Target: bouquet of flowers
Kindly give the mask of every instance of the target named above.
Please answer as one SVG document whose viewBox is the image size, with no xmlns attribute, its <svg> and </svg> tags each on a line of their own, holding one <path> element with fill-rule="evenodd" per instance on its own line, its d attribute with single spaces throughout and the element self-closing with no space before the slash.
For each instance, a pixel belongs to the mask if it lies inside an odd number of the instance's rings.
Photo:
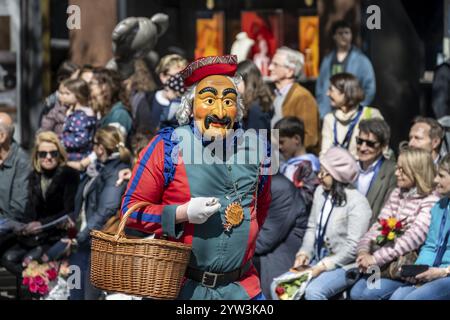
<svg viewBox="0 0 450 320">
<path fill-rule="evenodd" d="M 56 282 L 52 287 L 49 293 L 44 299 L 47 300 L 68 300 L 70 293 L 68 282 L 68 278 L 70 271 L 69 265 L 67 261 L 63 261 L 60 265 L 58 275 Z"/>
<path fill-rule="evenodd" d="M 59 265 L 55 262 L 42 263 L 42 264 L 36 261 L 32 261 L 27 264 L 25 269 L 22 273 L 23 280 L 22 284 L 27 287 L 29 292 L 33 294 L 43 298 L 49 295 L 62 279 L 68 277 L 70 271 L 67 262 L 63 262 Z"/>
<path fill-rule="evenodd" d="M 379 224 L 381 225 L 378 230 L 382 232 L 376 237 L 376 245 L 382 246 L 389 242 L 393 242 L 393 241 L 404 233 L 404 229 L 403 220 L 401 221 L 394 217 L 390 217 L 386 219 L 379 219 Z"/>
<path fill-rule="evenodd" d="M 312 278 L 312 274 L 310 271 L 298 272 L 292 270 L 274 279 L 271 286 L 271 292 L 273 300 L 297 300 L 301 299 L 305 291 L 308 284 Z"/>
</svg>

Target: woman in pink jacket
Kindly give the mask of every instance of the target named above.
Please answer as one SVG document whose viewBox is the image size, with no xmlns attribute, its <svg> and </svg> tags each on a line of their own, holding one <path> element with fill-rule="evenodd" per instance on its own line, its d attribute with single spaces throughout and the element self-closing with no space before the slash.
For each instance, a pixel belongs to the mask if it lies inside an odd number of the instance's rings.
<svg viewBox="0 0 450 320">
<path fill-rule="evenodd" d="M 375 265 L 382 268 L 403 255 L 419 249 L 426 239 L 431 219 L 431 209 L 438 200 L 437 196 L 432 194 L 435 168 L 430 154 L 426 151 L 414 149 L 407 149 L 402 151 L 399 157 L 395 173 L 397 178 L 397 187 L 391 194 L 380 214 L 378 222 L 374 223 L 359 243 L 357 249 L 357 264 L 360 270 L 364 272 L 371 267 Z M 395 290 L 404 284 L 403 282 L 385 278 L 380 279 L 378 285 L 373 284 L 369 286 L 368 277 L 363 277 L 353 287 L 350 294 L 351 298 L 357 300 L 375 300 L 388 299 Z M 372 245 L 381 233 L 380 219 L 395 218 L 403 224 L 402 228 L 404 233 L 396 237 L 380 248 L 374 249 Z"/>
</svg>

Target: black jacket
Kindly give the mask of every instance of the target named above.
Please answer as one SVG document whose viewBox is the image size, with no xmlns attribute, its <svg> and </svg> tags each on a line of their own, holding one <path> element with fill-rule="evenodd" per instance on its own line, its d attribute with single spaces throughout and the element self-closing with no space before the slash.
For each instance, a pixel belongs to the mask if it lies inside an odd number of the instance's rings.
<svg viewBox="0 0 450 320">
<path fill-rule="evenodd" d="M 297 189 L 291 181 L 281 174 L 272 177 L 271 189 L 272 199 L 267 217 L 257 238 L 254 262 L 257 269 L 260 275 L 262 289 L 265 296 L 270 299 L 270 284 L 274 278 L 288 271 L 294 264 L 296 252 L 300 249 L 307 225 L 309 213 L 301 190 Z"/>
<path fill-rule="evenodd" d="M 140 100 L 139 104 L 137 106 L 136 115 L 134 121 L 134 127 L 136 130 L 136 132 L 145 133 L 155 133 L 159 127 L 160 117 L 162 110 L 157 103 L 154 103 L 156 91 L 152 91 L 150 92 L 146 92 L 144 98 Z"/>
<path fill-rule="evenodd" d="M 122 162 L 118 159 L 108 161 L 98 169 L 99 173 L 87 191 L 85 201 L 85 212 L 87 223 L 87 227 L 77 235 L 77 240 L 80 245 L 89 245 L 90 235 L 91 230 L 98 230 L 102 228 L 110 217 L 116 214 L 120 207 L 122 196 L 126 188 L 126 184 L 117 187 L 116 182 L 118 179 L 118 174 L 120 170 L 131 167 L 129 165 Z M 81 180 L 75 199 L 75 208 L 73 216 L 75 222 L 80 215 L 83 203 L 83 192 L 87 183 L 89 182 L 90 177 L 86 175 Z"/>
<path fill-rule="evenodd" d="M 432 105 L 435 116 L 438 119 L 450 114 L 450 61 L 447 61 L 437 67 L 435 73 L 434 80 L 432 86 Z"/>
<path fill-rule="evenodd" d="M 52 181 L 47 191 L 45 200 L 42 193 L 41 186 L 41 182 L 42 174 L 34 171 L 30 174 L 29 179 L 28 191 L 29 199 L 26 209 L 26 216 L 27 222 L 39 221 L 43 224 L 50 222 L 59 218 L 66 214 L 72 213 L 74 208 L 74 201 L 79 182 L 79 173 L 75 170 L 69 167 L 64 166 L 56 169 L 56 171 L 53 176 Z"/>
<path fill-rule="evenodd" d="M 271 119 L 273 115 L 273 112 L 263 112 L 261 107 L 259 103 L 255 102 L 250 106 L 247 117 L 243 120 L 243 124 L 244 130 L 253 129 L 257 130 L 264 129 L 270 131 L 271 127 Z"/>
<path fill-rule="evenodd" d="M 39 221 L 43 225 L 55 220 L 67 214 L 71 214 L 74 208 L 75 196 L 79 182 L 79 173 L 75 170 L 65 166 L 57 168 L 52 178 L 52 181 L 47 190 L 46 197 L 43 196 L 41 186 L 42 174 L 35 171 L 30 173 L 28 183 L 28 201 L 26 206 L 24 222 L 28 223 L 34 221 Z M 48 229 L 44 230 L 38 234 L 19 237 L 19 241 L 23 244 L 32 247 L 44 243 L 55 242 L 65 235 L 65 231 L 54 226 Z"/>
</svg>

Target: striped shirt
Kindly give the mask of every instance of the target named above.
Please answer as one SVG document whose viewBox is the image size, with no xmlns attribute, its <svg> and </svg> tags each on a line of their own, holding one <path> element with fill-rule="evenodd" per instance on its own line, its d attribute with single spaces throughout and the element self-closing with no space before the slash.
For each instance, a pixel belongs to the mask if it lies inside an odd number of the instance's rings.
<svg viewBox="0 0 450 320">
<path fill-rule="evenodd" d="M 378 265 L 382 266 L 405 254 L 418 249 L 424 243 L 429 229 L 431 217 L 431 209 L 439 199 L 436 195 L 421 196 L 414 191 L 406 193 L 402 193 L 398 187 L 391 194 L 388 200 L 384 206 L 378 218 L 383 219 L 394 217 L 403 222 L 404 226 L 404 234 L 394 240 L 393 245 L 386 245 L 372 253 Z M 357 249 L 358 254 L 364 252 L 371 252 L 371 246 L 381 232 L 378 228 L 382 228 L 377 220 L 359 242 Z"/>
</svg>

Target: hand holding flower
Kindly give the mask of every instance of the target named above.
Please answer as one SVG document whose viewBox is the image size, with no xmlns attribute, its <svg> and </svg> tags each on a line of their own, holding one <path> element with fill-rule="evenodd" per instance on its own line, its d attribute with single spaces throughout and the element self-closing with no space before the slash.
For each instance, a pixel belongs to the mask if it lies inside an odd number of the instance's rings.
<svg viewBox="0 0 450 320">
<path fill-rule="evenodd" d="M 303 266 L 307 266 L 309 262 L 309 258 L 304 254 L 298 254 L 296 257 L 296 259 L 292 268 L 292 269 L 296 269 Z"/>
</svg>

